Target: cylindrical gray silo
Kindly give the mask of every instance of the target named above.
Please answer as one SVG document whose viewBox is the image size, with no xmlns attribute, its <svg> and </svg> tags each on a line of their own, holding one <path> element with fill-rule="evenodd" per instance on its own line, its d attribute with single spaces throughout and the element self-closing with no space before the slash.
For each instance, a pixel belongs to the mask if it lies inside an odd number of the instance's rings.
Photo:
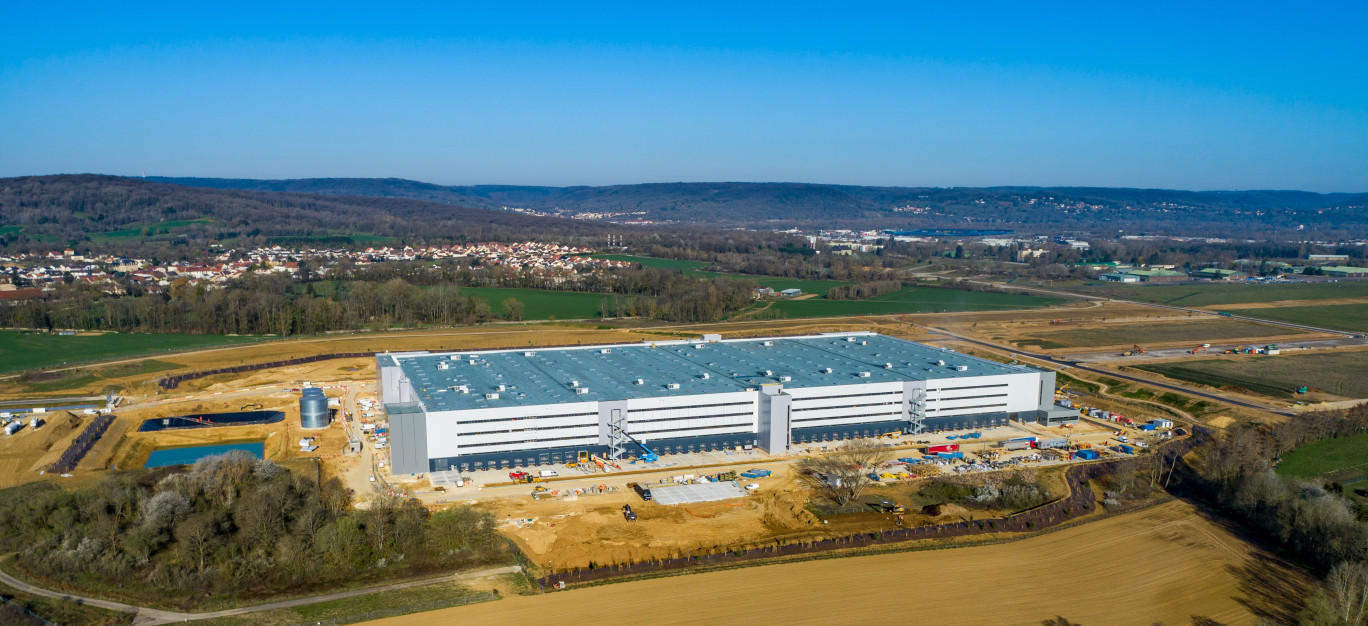
<svg viewBox="0 0 1368 626">
<path fill-rule="evenodd" d="M 305 388 L 300 402 L 301 427 L 308 429 L 326 428 L 329 424 L 329 411 L 326 397 L 320 388 Z"/>
</svg>

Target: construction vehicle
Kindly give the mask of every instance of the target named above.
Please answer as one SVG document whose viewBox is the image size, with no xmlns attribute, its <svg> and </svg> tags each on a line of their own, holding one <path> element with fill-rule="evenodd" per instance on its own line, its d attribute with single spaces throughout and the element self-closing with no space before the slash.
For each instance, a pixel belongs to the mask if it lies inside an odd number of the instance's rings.
<svg viewBox="0 0 1368 626">
<path fill-rule="evenodd" d="M 659 459 L 658 455 L 626 431 L 621 429 L 618 429 L 621 434 L 641 448 L 644 453 L 638 460 L 647 463 L 653 463 L 658 461 Z"/>
<path fill-rule="evenodd" d="M 577 458 L 577 465 L 580 465 L 588 463 L 590 459 L 589 458 L 590 456 L 588 452 L 584 451 L 579 451 Z"/>
<path fill-rule="evenodd" d="M 902 435 L 902 431 L 891 431 L 893 432 L 884 433 L 880 435 L 880 437 L 894 439 L 898 438 Z"/>
<path fill-rule="evenodd" d="M 636 491 L 641 498 L 646 501 L 650 501 L 652 498 L 651 493 L 649 488 L 636 482 L 633 482 L 626 485 Z"/>
<path fill-rule="evenodd" d="M 1133 345 L 1133 349 L 1137 354 L 1141 354 L 1142 355 L 1148 353 L 1145 349 L 1138 345 Z"/>
<path fill-rule="evenodd" d="M 1305 394 L 1309 392 L 1309 387 L 1307 386 L 1300 386 L 1296 391 L 1297 394 Z"/>
<path fill-rule="evenodd" d="M 261 403 L 249 403 L 242 406 L 240 410 L 260 410 L 264 408 Z"/>
<path fill-rule="evenodd" d="M 1206 353 L 1207 349 L 1205 346 L 1198 346 L 1189 351 L 1189 354 L 1193 354 Z"/>
<path fill-rule="evenodd" d="M 628 522 L 632 522 L 637 521 L 637 516 L 630 505 L 631 504 L 625 504 L 622 508 L 623 513 L 625 518 Z"/>
<path fill-rule="evenodd" d="M 600 470 L 607 472 L 610 471 L 610 467 L 618 470 L 622 469 L 620 465 L 610 460 L 602 458 L 596 455 L 591 455 L 590 458 Z"/>
</svg>

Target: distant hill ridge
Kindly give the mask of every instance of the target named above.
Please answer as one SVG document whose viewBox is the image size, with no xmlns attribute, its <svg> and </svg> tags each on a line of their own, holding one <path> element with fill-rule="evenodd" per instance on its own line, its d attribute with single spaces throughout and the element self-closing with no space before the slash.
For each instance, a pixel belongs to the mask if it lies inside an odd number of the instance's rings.
<svg viewBox="0 0 1368 626">
<path fill-rule="evenodd" d="M 493 185 L 447 186 L 402 179 L 328 178 L 274 180 L 148 177 L 159 182 L 198 187 L 343 196 L 392 197 L 495 210 L 510 208 L 567 214 L 614 213 L 614 220 L 641 219 L 657 221 L 750 224 L 773 221 L 838 223 L 889 226 L 912 222 L 920 224 L 970 221 L 975 224 L 1072 224 L 1109 221 L 1229 225 L 1232 219 L 1274 228 L 1325 225 L 1363 214 L 1368 201 L 1367 193 L 1318 193 L 1292 190 L 1204 191 L 1083 187 L 996 187 L 972 188 L 884 187 L 793 183 L 654 183 L 627 185 L 554 187 Z"/>
</svg>

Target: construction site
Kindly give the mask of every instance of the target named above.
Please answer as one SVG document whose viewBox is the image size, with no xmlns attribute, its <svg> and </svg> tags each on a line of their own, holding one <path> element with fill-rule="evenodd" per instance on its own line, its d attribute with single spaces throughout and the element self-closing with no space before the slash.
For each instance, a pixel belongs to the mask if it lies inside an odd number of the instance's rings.
<svg viewBox="0 0 1368 626">
<path fill-rule="evenodd" d="M 575 571 L 782 545 L 803 544 L 899 529 L 944 526 L 1019 514 L 1011 508 L 966 507 L 929 498 L 923 488 L 942 478 L 972 484 L 1023 475 L 1058 500 L 1074 493 L 1065 471 L 1099 460 L 1151 458 L 1149 451 L 1185 435 L 1192 426 L 1220 427 L 1276 410 L 1297 410 L 1296 394 L 1279 403 L 1253 393 L 1250 404 L 1173 405 L 1135 376 L 1161 376 L 1137 370 L 1139 365 L 1355 353 L 1344 338 L 1217 319 L 1196 321 L 1134 305 L 1082 303 L 1053 310 L 803 321 L 772 321 L 657 328 L 590 329 L 563 323 L 555 328 L 394 333 L 387 337 L 346 337 L 326 342 L 243 346 L 210 353 L 156 358 L 177 368 L 127 378 L 113 403 L 90 387 L 29 404 L 44 412 L 1 409 L 24 417 L 24 426 L 0 441 L 0 462 L 6 484 L 43 480 L 82 481 L 105 470 L 142 468 L 166 453 L 182 463 L 231 448 L 345 482 L 361 508 L 380 496 L 415 499 L 433 510 L 463 503 L 495 514 L 499 531 L 513 541 L 541 573 Z M 783 448 L 772 445 L 747 421 L 747 439 L 703 446 L 672 445 L 668 453 L 644 428 L 624 428 L 633 437 L 552 459 L 524 453 L 522 463 L 452 463 L 395 471 L 396 426 L 386 407 L 383 377 L 375 357 L 336 358 L 257 370 L 186 377 L 171 389 L 158 383 L 167 375 L 314 355 L 369 350 L 459 352 L 466 368 L 474 354 L 502 349 L 517 359 L 552 346 L 585 345 L 584 354 L 602 358 L 600 345 L 619 346 L 647 341 L 676 342 L 689 351 L 704 333 L 731 339 L 755 338 L 750 349 L 763 352 L 767 336 L 865 331 L 950 351 L 972 368 L 1000 364 L 1006 373 L 1022 366 L 1059 373 L 1043 399 L 1037 381 L 1029 411 L 1007 411 L 991 420 L 923 424 L 922 430 L 885 424 L 812 437 L 790 437 Z M 868 486 L 841 507 L 824 499 L 804 461 L 837 453 L 852 439 L 879 447 L 878 463 L 867 468 Z M 1029 341 L 1064 326 L 1101 334 L 1080 334 L 1079 347 L 1042 347 Z M 1069 410 L 1073 420 L 1042 424 L 1035 412 L 1045 405 Z M 78 448 L 83 452 L 69 470 L 53 475 L 59 461 Z M 748 375 L 775 379 L 792 374 L 761 365 Z M 1306 402 L 1337 399 L 1313 389 L 1299 398 Z M 1182 337 L 1162 342 L 1151 330 L 1167 327 Z M 1226 353 L 1238 345 L 1259 346 L 1263 354 Z M 1099 501 L 1089 516 L 1106 516 L 1110 509 Z M 1217 336 L 1241 335 L 1229 346 Z M 886 373 L 880 360 L 866 371 Z M 34 415 L 42 415 L 40 427 L 28 427 Z M 674 393 L 660 378 L 661 396 Z M 926 540 L 953 545 L 966 539 Z"/>
</svg>

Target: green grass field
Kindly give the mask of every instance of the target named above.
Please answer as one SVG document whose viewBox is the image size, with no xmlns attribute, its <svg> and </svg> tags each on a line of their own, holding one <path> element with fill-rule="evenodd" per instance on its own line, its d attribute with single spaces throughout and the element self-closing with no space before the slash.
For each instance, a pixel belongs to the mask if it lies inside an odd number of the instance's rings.
<svg viewBox="0 0 1368 626">
<path fill-rule="evenodd" d="M 707 262 L 670 259 L 620 254 L 596 254 L 592 257 L 611 260 L 638 263 L 644 267 L 674 269 L 690 272 L 709 265 Z"/>
<path fill-rule="evenodd" d="M 500 597 L 493 593 L 440 583 L 311 604 L 292 608 L 271 610 L 224 618 L 205 620 L 196 623 L 210 626 L 223 625 L 286 626 L 313 623 L 343 624 L 380 619 L 404 614 L 496 600 Z"/>
<path fill-rule="evenodd" d="M 1191 307 L 1216 306 L 1227 304 L 1269 302 L 1287 300 L 1313 300 L 1345 298 L 1368 297 L 1368 281 L 1347 282 L 1282 283 L 1268 284 L 1224 284 L 1218 283 L 1194 285 L 1132 285 L 1124 286 L 1102 285 L 1091 285 L 1073 289 L 1085 293 L 1107 294 L 1117 297 L 1169 305 Z"/>
<path fill-rule="evenodd" d="M 144 355 L 160 352 L 256 341 L 256 337 L 236 337 L 211 335 L 109 333 L 85 336 L 64 336 L 7 330 L 0 330 L 0 372 L 6 372 L 125 357 Z"/>
<path fill-rule="evenodd" d="M 1296 449 L 1284 455 L 1276 470 L 1279 475 L 1307 479 L 1320 477 L 1347 482 L 1364 475 L 1368 469 L 1368 433 L 1354 436 L 1337 438 L 1314 442 Z"/>
<path fill-rule="evenodd" d="M 1210 316 L 1200 316 L 1192 321 L 1153 323 L 1140 323 L 1085 329 L 1052 331 L 1033 333 L 1030 338 L 1019 341 L 1020 345 L 1036 345 L 1045 349 L 1111 346 L 1188 341 L 1197 344 L 1223 340 L 1277 336 L 1302 333 L 1294 329 L 1270 326 L 1252 322 L 1211 318 Z"/>
<path fill-rule="evenodd" d="M 106 241 L 124 239 L 130 239 L 144 236 L 146 228 L 153 228 L 153 235 L 169 234 L 171 230 L 198 224 L 211 224 L 211 218 L 199 218 L 191 220 L 171 220 L 124 229 L 99 233 L 90 233 L 91 241 Z"/>
<path fill-rule="evenodd" d="M 600 313 L 600 303 L 605 299 L 613 299 L 611 294 L 507 288 L 471 287 L 459 287 L 461 293 L 467 296 L 485 299 L 496 315 L 503 315 L 503 301 L 508 298 L 515 298 L 524 304 L 524 320 L 568 319 L 581 319 L 598 318 Z"/>
<path fill-rule="evenodd" d="M 787 317 L 798 318 L 861 315 L 882 315 L 911 313 L 955 312 L 1036 308 L 1062 303 L 1063 299 L 1024 295 L 966 291 L 930 288 L 905 288 L 898 291 L 863 300 L 843 301 L 820 299 L 774 301 L 769 310 L 780 312 Z"/>
<path fill-rule="evenodd" d="M 1280 307 L 1238 310 L 1239 315 L 1259 318 L 1355 332 L 1368 332 L 1368 304 L 1342 304 L 1336 305 Z"/>
<path fill-rule="evenodd" d="M 1293 390 L 1304 385 L 1326 393 L 1348 398 L 1368 398 L 1368 379 L 1361 374 L 1368 366 L 1368 352 L 1357 351 L 1262 357 L 1252 356 L 1224 359 L 1204 359 L 1181 363 L 1138 365 L 1137 368 L 1180 380 L 1217 387 L 1239 388 L 1274 397 L 1288 398 L 1297 396 Z"/>
</svg>

